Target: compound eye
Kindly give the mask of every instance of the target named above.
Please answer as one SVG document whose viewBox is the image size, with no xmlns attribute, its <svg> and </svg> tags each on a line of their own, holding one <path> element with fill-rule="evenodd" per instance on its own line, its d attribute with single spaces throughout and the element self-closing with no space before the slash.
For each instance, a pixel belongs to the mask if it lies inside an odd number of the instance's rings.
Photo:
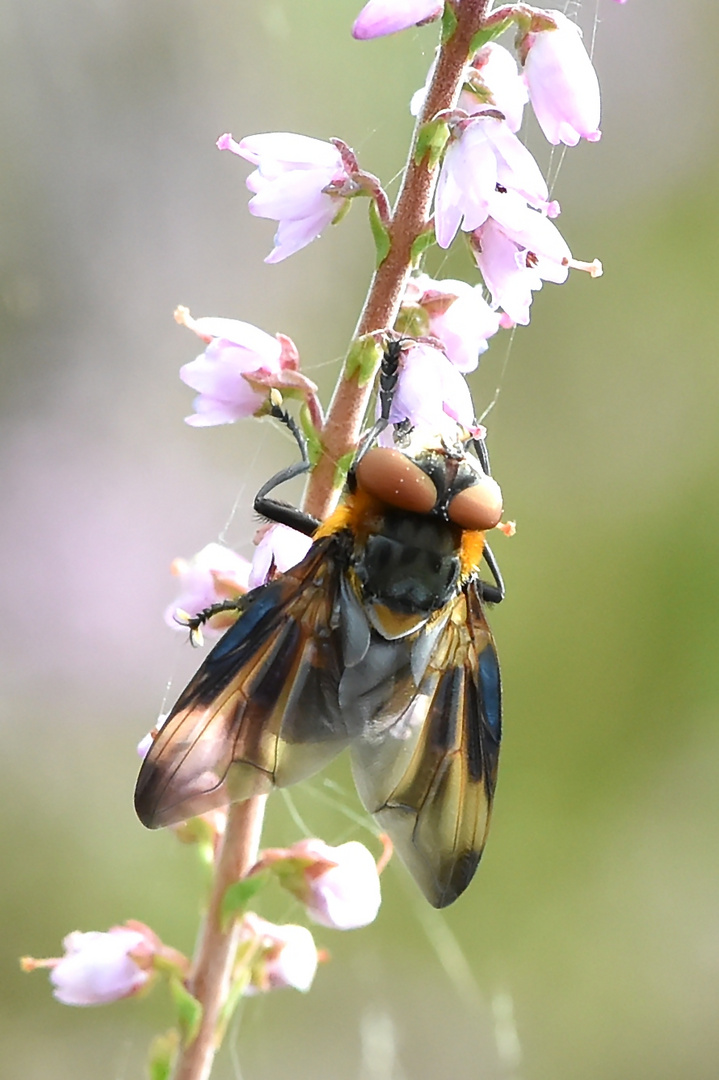
<svg viewBox="0 0 719 1080">
<path fill-rule="evenodd" d="M 421 514 L 429 514 L 437 502 L 437 491 L 433 482 L 412 460 L 396 449 L 374 447 L 363 456 L 356 468 L 355 475 L 359 487 L 369 494 L 398 509 Z"/>
<path fill-rule="evenodd" d="M 448 506 L 448 518 L 455 524 L 464 529 L 485 531 L 493 528 L 500 522 L 503 508 L 502 494 L 498 484 L 492 477 L 482 475 L 475 484 L 463 490 L 451 499 Z"/>
</svg>

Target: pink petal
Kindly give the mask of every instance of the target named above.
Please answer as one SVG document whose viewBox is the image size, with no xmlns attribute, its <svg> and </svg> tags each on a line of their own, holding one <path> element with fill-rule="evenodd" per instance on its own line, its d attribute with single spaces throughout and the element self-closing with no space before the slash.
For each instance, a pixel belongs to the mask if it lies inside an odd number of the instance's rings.
<svg viewBox="0 0 719 1080">
<path fill-rule="evenodd" d="M 578 27 L 559 11 L 552 11 L 551 15 L 557 23 L 557 29 L 540 31 L 528 36 L 524 73 L 532 105 L 540 125 L 549 142 L 555 145 L 561 142 L 574 146 L 581 136 L 592 142 L 600 139 L 600 90 L 595 70 L 583 44 Z"/>
<path fill-rule="evenodd" d="M 285 132 L 271 132 L 245 137 L 237 145 L 239 154 L 253 164 L 258 165 L 263 176 L 276 176 L 283 172 L 309 168 L 324 168 L 332 170 L 342 170 L 342 161 L 339 152 L 332 143 L 316 139 L 300 134 Z"/>
<path fill-rule="evenodd" d="M 490 104 L 504 114 L 507 125 L 512 132 L 516 133 L 521 126 L 524 106 L 528 99 L 527 89 L 519 72 L 513 55 L 506 49 L 495 42 L 491 42 L 482 47 L 472 62 L 472 67 L 478 72 L 492 99 Z M 459 106 L 471 113 L 480 108 L 486 109 L 487 103 L 478 104 L 476 97 L 470 92 L 464 91 L 460 98 Z M 467 108 L 473 97 L 476 106 Z"/>
<path fill-rule="evenodd" d="M 202 427 L 233 423 L 241 419 L 245 419 L 255 414 L 265 400 L 265 396 L 254 393 L 248 386 L 248 397 L 244 400 L 224 401 L 201 395 L 195 398 L 193 402 L 194 413 L 184 418 L 185 422 L 190 426 Z"/>
<path fill-rule="evenodd" d="M 253 363 L 253 368 L 270 365 L 277 362 L 282 348 L 276 337 L 265 332 L 252 324 L 238 320 L 219 317 L 201 317 L 193 321 L 192 329 L 201 337 L 222 339 L 222 341 L 231 343 L 256 354 L 257 361 Z"/>
<path fill-rule="evenodd" d="M 443 314 L 430 317 L 430 333 L 442 342 L 447 356 L 460 372 L 468 372 L 477 368 L 479 355 L 488 349 L 487 339 L 499 330 L 499 315 L 493 311 L 483 298 L 480 287 L 473 287 L 462 281 L 445 280 L 436 283 L 439 287 L 456 292 L 457 297 Z"/>
<path fill-rule="evenodd" d="M 306 902 L 308 914 L 318 924 L 337 929 L 346 930 L 368 925 L 375 919 L 381 903 L 380 883 L 375 861 L 368 849 L 356 840 L 334 847 L 314 841 L 317 856 L 337 864 L 315 878 L 309 875 L 310 897 Z"/>
<path fill-rule="evenodd" d="M 323 190 L 333 179 L 333 171 L 312 169 L 286 173 L 264 186 L 254 195 L 249 204 L 250 211 L 253 215 L 277 220 L 306 218 L 320 213 L 329 214 L 327 222 L 335 215 L 341 204 L 339 199 L 326 194 Z"/>
<path fill-rule="evenodd" d="M 265 583 L 272 567 L 279 572 L 284 572 L 294 566 L 304 558 L 312 543 L 311 538 L 285 525 L 275 524 L 268 528 L 255 549 L 247 586 L 252 589 Z"/>
<path fill-rule="evenodd" d="M 443 3 L 436 0 L 369 0 L 356 19 L 351 33 L 357 40 L 365 40 L 401 31 L 419 23 L 431 20 L 442 14 Z"/>
<path fill-rule="evenodd" d="M 54 987 L 54 996 L 64 1004 L 83 1006 L 109 1003 L 130 995 L 147 981 L 149 973 L 140 969 L 127 954 L 143 942 L 143 935 L 134 931 L 120 929 L 106 933 L 92 932 L 87 933 L 75 932 L 67 936 L 64 941 L 66 954 L 51 971 L 50 977 Z"/>
<path fill-rule="evenodd" d="M 281 261 L 310 243 L 317 238 L 334 217 L 336 213 L 336 209 L 333 205 L 331 214 L 325 210 L 312 217 L 296 220 L 280 221 L 275 235 L 273 251 L 263 260 L 270 265 Z"/>
</svg>

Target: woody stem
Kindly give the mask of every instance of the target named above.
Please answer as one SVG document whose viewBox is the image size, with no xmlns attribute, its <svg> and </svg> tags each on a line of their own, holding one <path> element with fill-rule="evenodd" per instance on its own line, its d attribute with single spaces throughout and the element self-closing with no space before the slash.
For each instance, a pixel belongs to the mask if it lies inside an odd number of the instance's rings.
<svg viewBox="0 0 719 1080">
<path fill-rule="evenodd" d="M 423 108 L 417 120 L 402 183 L 388 227 L 390 251 L 374 273 L 355 332 L 355 338 L 367 333 L 391 329 L 397 317 L 405 287 L 413 265 L 412 246 L 426 228 L 439 170 L 438 162 L 431 162 L 427 153 L 418 161 L 416 151 L 421 128 L 438 113 L 455 108 L 462 86 L 465 66 L 469 57 L 473 39 L 485 20 L 489 0 L 464 0 L 456 6 L 456 24 L 450 37 L 441 45 Z M 357 445 L 373 385 L 372 377 L 362 384 L 357 373 L 349 375 L 344 370 L 339 378 L 321 434 L 324 452 L 310 478 L 305 496 L 304 510 L 321 520 L 333 509 L 340 492 L 336 470 L 337 463 Z"/>
<path fill-rule="evenodd" d="M 208 1080 L 218 1045 L 221 1014 L 229 992 L 240 927 L 239 920 L 231 920 L 226 926 L 222 917 L 222 905 L 227 888 L 244 876 L 257 860 L 266 800 L 266 796 L 259 796 L 234 804 L 229 809 L 225 833 L 216 861 L 215 875 L 188 982 L 188 989 L 201 1004 L 203 1011 L 199 1029 L 194 1039 L 180 1050 L 172 1080 Z"/>
</svg>

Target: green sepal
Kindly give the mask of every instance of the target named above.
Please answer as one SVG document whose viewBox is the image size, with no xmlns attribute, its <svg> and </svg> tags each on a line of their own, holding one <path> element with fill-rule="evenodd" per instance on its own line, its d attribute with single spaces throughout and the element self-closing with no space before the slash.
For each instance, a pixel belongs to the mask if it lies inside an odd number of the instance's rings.
<svg viewBox="0 0 719 1080">
<path fill-rule="evenodd" d="M 271 875 L 267 870 L 261 870 L 230 885 L 225 892 L 222 903 L 221 914 L 223 929 L 227 929 L 230 922 L 244 912 L 248 905 L 267 883 Z"/>
<path fill-rule="evenodd" d="M 178 1025 L 182 1038 L 183 1045 L 187 1046 L 193 1041 L 197 1034 L 203 1016 L 203 1006 L 187 989 L 181 979 L 177 977 L 171 977 L 169 981 L 170 992 L 177 1011 Z"/>
<path fill-rule="evenodd" d="M 428 312 L 418 304 L 403 305 L 393 327 L 401 336 L 418 338 L 429 334 L 430 326 Z"/>
<path fill-rule="evenodd" d="M 419 165 L 428 155 L 430 168 L 434 168 L 441 157 L 450 136 L 450 130 L 448 124 L 442 119 L 431 121 L 421 127 L 418 133 L 414 156 L 415 163 Z"/>
<path fill-rule="evenodd" d="M 332 226 L 333 225 L 339 224 L 350 210 L 351 202 L 350 198 L 344 198 L 337 212 L 331 221 Z"/>
<path fill-rule="evenodd" d="M 441 22 L 441 42 L 444 46 L 451 38 L 456 30 L 458 20 L 453 7 L 450 3 L 446 2 L 444 6 Z"/>
<path fill-rule="evenodd" d="M 355 455 L 355 451 L 350 451 L 338 459 L 335 467 L 333 488 L 338 489 L 343 488 L 350 468 L 354 460 Z"/>
<path fill-rule="evenodd" d="M 435 226 L 431 225 L 416 237 L 411 247 L 411 258 L 413 266 L 418 265 L 424 252 L 430 247 L 436 243 L 436 239 L 434 227 Z"/>
<path fill-rule="evenodd" d="M 146 1074 L 149 1080 L 168 1080 L 171 1073 L 180 1043 L 179 1032 L 173 1028 L 164 1034 L 156 1036 L 150 1045 Z"/>
<path fill-rule="evenodd" d="M 391 245 L 389 233 L 381 219 L 379 213 L 376 200 L 371 198 L 369 205 L 369 219 L 371 231 L 375 243 L 376 255 L 376 264 L 377 268 L 383 263 L 389 253 Z"/>
<path fill-rule="evenodd" d="M 299 411 L 299 417 L 300 427 L 307 443 L 307 451 L 311 466 L 314 467 L 322 455 L 323 451 L 323 447 L 320 435 L 317 429 L 313 424 L 308 406 L 304 402 Z"/>
<path fill-rule="evenodd" d="M 363 387 L 373 380 L 382 355 L 382 348 L 373 334 L 368 334 L 355 339 L 350 346 L 345 362 L 343 377 L 347 379 L 356 378 L 359 386 Z"/>
<path fill-rule="evenodd" d="M 481 48 L 486 44 L 494 40 L 502 34 L 512 23 L 517 21 L 517 15 L 502 20 L 495 25 L 481 29 L 473 36 L 470 46 L 469 55 L 472 56 Z"/>
<path fill-rule="evenodd" d="M 201 817 L 196 817 L 188 820 L 175 829 L 175 836 L 183 844 L 195 845 L 201 862 L 206 865 L 211 867 L 214 862 L 215 844 L 215 831 L 208 821 Z"/>
</svg>

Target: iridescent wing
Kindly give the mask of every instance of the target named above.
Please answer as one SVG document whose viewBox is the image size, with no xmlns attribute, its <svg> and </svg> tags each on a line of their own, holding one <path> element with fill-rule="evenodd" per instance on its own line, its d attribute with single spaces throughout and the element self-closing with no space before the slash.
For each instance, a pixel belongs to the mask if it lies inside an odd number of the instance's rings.
<svg viewBox="0 0 719 1080">
<path fill-rule="evenodd" d="M 436 908 L 451 904 L 466 889 L 479 863 L 488 830 L 496 778 L 501 731 L 499 667 L 496 652 L 476 583 L 471 580 L 441 616 L 439 629 L 428 626 L 418 637 L 415 647 L 426 654 L 418 693 L 400 716 L 389 723 L 370 724 L 352 746 L 354 780 L 365 805 L 392 840 L 398 852 L 426 896 Z M 434 633 L 435 637 L 427 659 L 423 637 Z"/>
<path fill-rule="evenodd" d="M 337 616 L 341 571 L 338 566 L 339 537 L 333 535 L 317 542 L 300 564 L 274 581 L 248 594 L 246 609 L 209 654 L 180 697 L 154 741 L 142 765 L 135 791 L 135 808 L 142 823 L 151 828 L 164 826 L 299 780 L 319 769 L 345 746 L 353 734 L 338 705 L 338 686 L 342 669 L 342 645 Z"/>
</svg>

